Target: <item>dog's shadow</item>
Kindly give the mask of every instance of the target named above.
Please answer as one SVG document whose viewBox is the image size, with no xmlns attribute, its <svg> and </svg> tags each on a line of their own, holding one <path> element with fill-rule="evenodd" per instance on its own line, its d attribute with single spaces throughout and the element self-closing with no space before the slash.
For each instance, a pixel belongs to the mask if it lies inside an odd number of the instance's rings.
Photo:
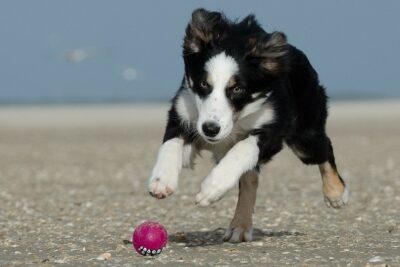
<svg viewBox="0 0 400 267">
<path fill-rule="evenodd" d="M 169 235 L 169 241 L 173 243 L 184 243 L 188 247 L 199 247 L 208 246 L 219 245 L 224 243 L 223 238 L 225 232 L 225 228 L 217 228 L 217 229 L 209 231 L 180 232 Z M 263 230 L 256 228 L 253 232 L 253 241 L 257 241 L 261 240 L 265 237 L 271 237 L 294 236 L 303 236 L 304 234 L 300 232 L 296 231 L 281 231 Z"/>
</svg>

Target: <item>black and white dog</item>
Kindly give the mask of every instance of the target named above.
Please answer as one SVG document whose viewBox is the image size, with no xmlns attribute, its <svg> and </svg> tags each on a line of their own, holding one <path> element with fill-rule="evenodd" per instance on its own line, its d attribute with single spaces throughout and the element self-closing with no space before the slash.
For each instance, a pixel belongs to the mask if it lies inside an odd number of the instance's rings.
<svg viewBox="0 0 400 267">
<path fill-rule="evenodd" d="M 260 165 L 267 162 L 287 144 L 304 164 L 318 164 L 322 177 L 324 198 L 328 206 L 339 208 L 348 202 L 348 191 L 343 180 L 338 174 L 331 143 L 325 132 L 325 126 L 327 115 L 327 98 L 323 87 L 319 84 L 318 75 L 302 52 L 288 43 L 284 34 L 280 32 L 267 33 L 260 26 L 252 14 L 239 22 L 231 22 L 218 12 L 210 12 L 204 9 L 198 9 L 193 12 L 184 37 L 183 52 L 185 74 L 180 88 L 173 99 L 162 145 L 149 181 L 149 190 L 151 195 L 160 199 L 172 194 L 177 187 L 179 173 L 182 167 L 190 167 L 197 153 L 202 150 L 210 150 L 215 157 L 216 165 L 202 183 L 200 192 L 196 195 L 196 202 L 201 206 L 206 206 L 218 200 L 239 182 L 239 197 L 234 217 L 225 235 L 226 242 L 252 241 L 252 213 L 255 202 Z"/>
</svg>

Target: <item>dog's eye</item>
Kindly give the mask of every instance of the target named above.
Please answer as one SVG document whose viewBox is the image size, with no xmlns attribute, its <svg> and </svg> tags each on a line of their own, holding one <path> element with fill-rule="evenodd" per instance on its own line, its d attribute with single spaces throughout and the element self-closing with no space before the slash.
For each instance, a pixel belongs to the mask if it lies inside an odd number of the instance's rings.
<svg viewBox="0 0 400 267">
<path fill-rule="evenodd" d="M 244 92 L 245 91 L 244 88 L 240 87 L 241 86 L 237 86 L 233 88 L 232 91 L 234 94 L 240 94 Z"/>
<path fill-rule="evenodd" d="M 210 88 L 209 87 L 209 84 L 205 81 L 203 79 L 203 82 L 202 80 L 200 84 L 201 88 L 206 89 Z"/>
</svg>

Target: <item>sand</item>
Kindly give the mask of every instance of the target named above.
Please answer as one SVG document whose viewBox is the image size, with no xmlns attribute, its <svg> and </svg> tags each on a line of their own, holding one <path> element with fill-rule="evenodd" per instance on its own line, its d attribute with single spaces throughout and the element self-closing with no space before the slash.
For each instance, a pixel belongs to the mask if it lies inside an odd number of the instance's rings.
<svg viewBox="0 0 400 267">
<path fill-rule="evenodd" d="M 351 197 L 349 205 L 338 211 L 326 207 L 322 198 L 320 177 L 316 166 L 304 166 L 286 147 L 273 161 L 263 168 L 254 217 L 255 239 L 252 243 L 231 244 L 222 242 L 222 235 L 233 214 L 237 197 L 237 189 L 233 190 L 219 202 L 207 208 L 196 207 L 193 202 L 202 178 L 206 176 L 212 166 L 209 153 L 204 153 L 203 158 L 197 160 L 195 170 L 183 170 L 178 192 L 163 201 L 150 198 L 146 188 L 147 179 L 160 144 L 166 117 L 167 105 L 52 106 L 0 107 L 0 266 L 145 266 L 340 266 L 400 266 L 400 141 L 400 101 L 379 101 L 374 102 L 338 102 L 331 105 L 328 130 L 334 145 L 339 169 L 351 188 Z M 134 226 L 147 219 L 157 220 L 165 225 L 170 235 L 169 245 L 160 256 L 153 258 L 141 257 L 131 249 L 130 239 Z M 102 253 L 110 253 L 111 257 L 106 261 L 97 259 Z"/>
</svg>

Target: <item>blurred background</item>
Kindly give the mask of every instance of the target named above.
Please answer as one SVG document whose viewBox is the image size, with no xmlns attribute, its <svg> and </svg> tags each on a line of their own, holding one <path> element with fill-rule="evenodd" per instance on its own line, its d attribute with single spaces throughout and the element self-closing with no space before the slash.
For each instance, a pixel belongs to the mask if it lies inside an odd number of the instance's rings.
<svg viewBox="0 0 400 267">
<path fill-rule="evenodd" d="M 13 0 L 0 2 L 0 34 L 1 38 L 0 61 L 0 104 L 146 102 L 164 102 L 169 100 L 179 85 L 183 74 L 183 62 L 181 56 L 182 38 L 192 10 L 199 7 L 223 11 L 229 19 L 242 18 L 252 12 L 267 31 L 280 30 L 286 33 L 290 42 L 305 52 L 320 75 L 321 82 L 328 88 L 328 94 L 334 99 L 369 99 L 399 97 L 400 93 L 398 82 L 400 55 L 399 15 L 400 2 L 395 0 L 378 1 L 360 0 L 321 1 L 317 0 L 295 1 L 276 0 L 272 1 L 161 1 L 101 1 L 97 0 L 79 1 L 25 1 Z"/>
</svg>

